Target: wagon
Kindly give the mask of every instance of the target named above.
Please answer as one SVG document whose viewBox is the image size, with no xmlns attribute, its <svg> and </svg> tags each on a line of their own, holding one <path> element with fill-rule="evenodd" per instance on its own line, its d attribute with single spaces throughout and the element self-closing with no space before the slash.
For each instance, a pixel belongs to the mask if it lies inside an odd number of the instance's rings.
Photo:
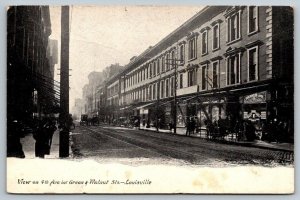
<svg viewBox="0 0 300 200">
<path fill-rule="evenodd" d="M 82 125 L 86 125 L 87 127 L 88 123 L 88 115 L 84 114 L 85 115 L 81 115 L 81 119 L 80 123 L 81 127 Z"/>
</svg>

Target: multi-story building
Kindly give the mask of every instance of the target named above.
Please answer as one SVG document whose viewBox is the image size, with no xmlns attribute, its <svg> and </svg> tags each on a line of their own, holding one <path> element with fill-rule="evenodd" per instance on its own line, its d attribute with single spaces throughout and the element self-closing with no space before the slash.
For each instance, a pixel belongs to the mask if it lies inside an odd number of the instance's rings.
<svg viewBox="0 0 300 200">
<path fill-rule="evenodd" d="M 32 120 L 34 116 L 41 118 L 46 115 L 52 115 L 58 111 L 59 97 L 59 87 L 54 80 L 54 66 L 56 63 L 54 58 L 55 51 L 47 51 L 49 38 L 51 31 L 50 15 L 48 6 L 10 6 L 7 11 L 7 120 L 8 125 L 7 132 L 8 136 L 7 141 L 8 146 L 7 153 L 10 156 L 21 156 L 16 152 L 18 144 L 19 131 L 16 131 L 17 127 L 16 122 L 28 126 L 32 126 Z"/>
<path fill-rule="evenodd" d="M 106 98 L 107 100 L 106 105 L 108 111 L 110 111 L 106 113 L 108 122 L 113 122 L 113 121 L 118 119 L 119 115 L 119 107 L 120 101 L 119 103 L 120 95 L 120 74 L 116 74 L 116 75 L 107 80 L 106 85 Z"/>
<path fill-rule="evenodd" d="M 17 118 L 20 120 L 30 120 L 35 112 L 40 117 L 53 111 L 53 106 L 59 104 L 59 88 L 54 89 L 56 85 L 54 81 L 54 66 L 56 62 L 54 58 L 56 51 L 47 51 L 49 38 L 51 31 L 51 26 L 49 8 L 48 6 L 13 6 L 8 8 L 7 15 L 8 15 L 7 32 L 7 50 L 8 58 L 7 63 L 8 72 L 7 77 L 8 101 L 8 117 Z"/>
<path fill-rule="evenodd" d="M 120 96 L 108 93 L 110 100 L 110 105 L 115 105 L 113 99 L 120 98 L 120 110 L 128 110 L 134 115 L 140 116 L 142 120 L 151 123 L 155 123 L 155 118 L 159 117 L 164 124 L 172 123 L 172 115 L 175 111 L 174 97 L 176 94 L 177 126 L 185 126 L 185 118 L 192 116 L 196 117 L 200 126 L 207 120 L 214 121 L 220 118 L 230 118 L 233 122 L 239 120 L 250 120 L 254 123 L 260 123 L 277 117 L 284 119 L 290 128 L 289 137 L 293 135 L 293 46 L 293 11 L 291 7 L 221 6 L 208 6 L 202 10 L 155 45 L 149 48 L 140 55 L 133 58 L 119 76 L 119 80 L 115 79 L 108 87 L 108 91 L 120 83 Z"/>
</svg>

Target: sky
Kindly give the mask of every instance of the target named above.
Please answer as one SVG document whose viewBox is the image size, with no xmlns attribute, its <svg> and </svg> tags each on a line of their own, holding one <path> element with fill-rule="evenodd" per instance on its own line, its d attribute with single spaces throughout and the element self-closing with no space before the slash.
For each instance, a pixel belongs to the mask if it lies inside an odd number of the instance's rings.
<svg viewBox="0 0 300 200">
<path fill-rule="evenodd" d="M 129 63 L 130 58 L 137 56 L 147 49 L 149 46 L 153 46 L 178 27 L 202 9 L 204 6 L 70 6 L 70 13 L 70 83 L 70 109 L 74 104 L 75 98 L 82 98 L 82 87 L 88 83 L 88 74 L 93 71 L 101 71 L 106 67 L 112 64 L 117 63 L 124 66 Z M 52 7 L 50 9 L 50 13 L 52 29 L 51 39 L 57 39 L 60 48 L 60 7 Z M 58 70 L 56 69 L 61 67 L 56 65 L 55 79 L 59 81 Z"/>
</svg>

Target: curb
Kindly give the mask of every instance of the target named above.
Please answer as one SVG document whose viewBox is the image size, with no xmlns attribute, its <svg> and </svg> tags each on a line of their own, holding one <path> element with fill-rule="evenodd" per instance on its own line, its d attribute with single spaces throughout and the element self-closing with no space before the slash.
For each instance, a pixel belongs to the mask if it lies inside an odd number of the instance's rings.
<svg viewBox="0 0 300 200">
<path fill-rule="evenodd" d="M 241 143 L 229 141 L 223 140 L 225 141 L 219 140 L 208 140 L 205 138 L 198 137 L 194 136 L 188 136 L 191 137 L 204 140 L 213 142 L 218 143 L 226 144 L 231 145 L 243 146 L 247 147 L 251 147 L 265 149 L 273 150 L 278 151 L 290 152 L 294 152 L 294 150 L 290 150 L 282 148 L 271 147 L 258 145 L 255 145 L 255 143 L 250 143 L 252 142 L 246 143 Z M 160 132 L 159 130 L 158 134 L 159 133 L 174 135 L 183 137 L 187 137 L 186 135 L 176 134 L 169 132 Z M 157 132 L 156 130 L 142 129 L 139 128 L 138 130 L 153 132 Z"/>
</svg>

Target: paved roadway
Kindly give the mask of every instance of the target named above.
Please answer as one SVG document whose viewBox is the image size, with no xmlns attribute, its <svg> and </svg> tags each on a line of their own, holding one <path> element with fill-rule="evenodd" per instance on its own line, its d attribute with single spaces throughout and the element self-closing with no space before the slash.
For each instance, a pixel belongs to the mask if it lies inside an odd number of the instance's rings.
<svg viewBox="0 0 300 200">
<path fill-rule="evenodd" d="M 146 164 L 170 164 L 183 165 L 188 164 L 210 166 L 254 165 L 272 166 L 293 164 L 289 161 L 293 159 L 289 152 L 273 150 L 219 143 L 198 138 L 194 138 L 166 133 L 159 133 L 147 131 L 122 128 L 123 127 L 97 126 L 77 126 L 71 135 L 73 156 L 75 159 L 80 158 L 87 158 L 102 162 L 117 162 L 135 165 Z"/>
</svg>

